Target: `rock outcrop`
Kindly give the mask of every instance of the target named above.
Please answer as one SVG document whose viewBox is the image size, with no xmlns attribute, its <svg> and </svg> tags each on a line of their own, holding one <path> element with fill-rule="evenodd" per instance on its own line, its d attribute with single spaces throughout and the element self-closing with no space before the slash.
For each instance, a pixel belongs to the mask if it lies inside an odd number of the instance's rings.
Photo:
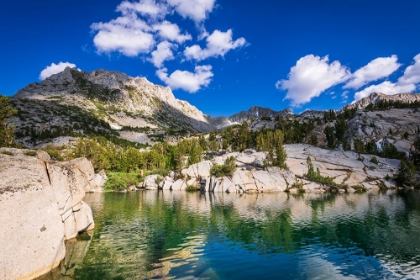
<svg viewBox="0 0 420 280">
<path fill-rule="evenodd" d="M 378 189 L 383 187 L 388 188 L 396 187 L 393 181 L 384 179 L 398 172 L 399 160 L 376 157 L 377 163 L 373 160 L 371 155 L 364 155 L 360 156 L 356 153 L 347 151 L 321 149 L 310 145 L 298 144 L 284 145 L 288 157 L 286 162 L 288 170 L 275 167 L 263 167 L 266 153 L 247 150 L 241 153 L 235 152 L 216 157 L 211 161 L 204 161 L 192 165 L 181 172 L 183 179 L 174 180 L 167 176 L 157 188 L 173 190 L 185 190 L 190 186 L 208 192 L 246 193 L 257 192 L 301 191 L 312 192 L 324 192 L 331 186 L 306 180 L 304 176 L 308 170 L 307 157 L 310 157 L 315 170 L 319 169 L 320 175 L 331 178 L 336 185 L 341 187 L 341 191 L 356 191 L 362 188 L 368 190 Z M 211 176 L 210 171 L 213 164 L 221 164 L 230 156 L 235 157 L 237 168 L 231 176 L 223 176 L 219 177 Z M 155 189 L 156 185 L 153 179 L 150 183 L 144 181 L 143 188 Z"/>
<path fill-rule="evenodd" d="M 81 158 L 66 162 L 58 162 L 50 160 L 48 154 L 41 151 L 36 152 L 27 150 L 0 148 L 0 223 L 2 227 L 0 234 L 0 279 L 31 279 L 42 275 L 57 267 L 65 255 L 65 248 L 64 241 L 75 237 L 79 232 L 92 229 L 94 225 L 91 208 L 82 200 L 85 194 L 85 189 L 90 189 L 95 175 L 92 165 L 88 160 Z"/>
</svg>

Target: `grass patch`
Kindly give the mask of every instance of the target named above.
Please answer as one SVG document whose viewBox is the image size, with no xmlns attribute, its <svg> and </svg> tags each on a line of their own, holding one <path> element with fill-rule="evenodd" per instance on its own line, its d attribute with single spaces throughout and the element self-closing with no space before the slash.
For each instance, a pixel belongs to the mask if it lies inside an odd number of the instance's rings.
<svg viewBox="0 0 420 280">
<path fill-rule="evenodd" d="M 32 150 L 31 150 L 24 152 L 24 155 L 29 156 L 36 156 L 37 154 L 37 152 Z"/>
<path fill-rule="evenodd" d="M 4 150 L 5 151 L 0 151 L 1 154 L 12 156 L 14 155 L 12 152 Z"/>
</svg>

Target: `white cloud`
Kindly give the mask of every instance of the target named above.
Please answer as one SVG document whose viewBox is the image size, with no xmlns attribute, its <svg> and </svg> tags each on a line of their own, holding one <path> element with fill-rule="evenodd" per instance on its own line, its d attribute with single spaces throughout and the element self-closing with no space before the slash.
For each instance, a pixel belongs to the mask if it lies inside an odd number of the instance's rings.
<svg viewBox="0 0 420 280">
<path fill-rule="evenodd" d="M 59 73 L 63 71 L 66 67 L 75 68 L 76 66 L 75 64 L 67 62 L 60 62 L 57 64 L 53 63 L 49 66 L 42 70 L 39 76 L 39 80 L 43 80 L 51 76 L 51 75 Z"/>
<path fill-rule="evenodd" d="M 164 39 L 170 40 L 171 41 L 175 41 L 179 43 L 182 43 L 187 40 L 191 40 L 192 39 L 191 35 L 187 33 L 185 34 L 181 34 L 178 25 L 171 23 L 168 21 L 164 21 L 164 22 L 154 25 L 153 28 L 156 31 L 158 31 L 159 36 Z"/>
<path fill-rule="evenodd" d="M 341 65 L 337 60 L 329 64 L 329 60 L 328 55 L 322 58 L 311 54 L 301 58 L 297 61 L 296 65 L 292 67 L 288 75 L 288 80 L 281 80 L 276 83 L 276 87 L 279 89 L 288 90 L 285 99 L 291 99 L 292 106 L 297 106 L 309 102 L 312 98 L 317 97 L 325 90 L 335 85 L 343 82 L 349 79 L 350 74 L 347 68 Z"/>
<path fill-rule="evenodd" d="M 151 29 L 143 20 L 138 19 L 136 15 L 126 16 L 120 17 L 107 23 L 95 23 L 90 26 L 92 30 L 98 31 L 94 38 L 94 43 L 99 53 L 110 53 L 116 51 L 128 56 L 133 57 L 141 53 L 149 52 L 151 48 L 155 45 L 153 35 L 147 32 Z"/>
<path fill-rule="evenodd" d="M 402 77 L 399 78 L 398 83 L 406 85 L 407 84 L 416 84 L 420 83 L 420 54 L 417 54 L 414 58 L 414 64 L 407 67 Z"/>
<path fill-rule="evenodd" d="M 183 71 L 177 70 L 168 76 L 167 70 L 166 68 L 160 69 L 156 71 L 157 76 L 171 88 L 172 90 L 177 89 L 182 89 L 188 92 L 193 93 L 199 90 L 200 88 L 209 84 L 213 75 L 212 71 L 212 67 L 209 65 L 205 65 L 203 66 L 196 66 L 194 73 L 187 71 Z"/>
<path fill-rule="evenodd" d="M 196 22 L 200 22 L 207 18 L 207 15 L 214 9 L 215 0 L 167 0 L 167 3 L 175 8 L 176 12 L 185 18 L 189 18 Z"/>
<path fill-rule="evenodd" d="M 403 76 L 400 77 L 396 83 L 394 83 L 387 81 L 377 85 L 372 85 L 360 91 L 355 93 L 355 97 L 353 102 L 357 101 L 363 98 L 368 96 L 374 92 L 378 92 L 389 95 L 414 91 L 417 87 L 420 82 L 420 54 L 417 54 L 414 58 L 414 63 L 406 68 L 404 72 Z"/>
<path fill-rule="evenodd" d="M 156 50 L 152 52 L 151 62 L 158 68 L 161 68 L 165 60 L 170 60 L 174 58 L 173 53 L 171 49 L 175 46 L 167 41 L 162 41 L 164 42 L 159 43 Z"/>
<path fill-rule="evenodd" d="M 370 82 L 375 81 L 382 78 L 387 77 L 396 71 L 402 64 L 397 63 L 398 58 L 395 54 L 390 57 L 380 57 L 373 60 L 366 65 L 354 72 L 351 79 L 343 88 L 350 88 L 357 89 L 369 83 Z"/>
<path fill-rule="evenodd" d="M 355 93 L 355 100 L 353 101 L 357 101 L 361 99 L 370 95 L 371 93 L 376 92 L 385 94 L 389 95 L 406 92 L 410 92 L 414 90 L 416 88 L 414 84 L 410 84 L 402 85 L 397 83 L 393 83 L 388 81 L 386 81 L 382 83 L 377 85 L 372 85 L 366 88 L 361 91 Z"/>
<path fill-rule="evenodd" d="M 140 0 L 142 1 L 132 3 L 132 2 L 127 1 L 123 1 L 120 5 L 119 4 L 116 10 L 120 12 L 124 15 L 132 14 L 134 13 L 138 13 L 144 16 L 148 16 L 152 18 L 157 18 L 164 17 L 168 12 L 167 8 L 164 4 L 158 3 L 157 3 L 153 0 Z"/>
<path fill-rule="evenodd" d="M 246 40 L 242 37 L 234 41 L 232 39 L 232 30 L 230 29 L 225 32 L 218 31 L 220 30 L 215 30 L 211 35 L 206 38 L 207 44 L 206 48 L 204 49 L 197 45 L 194 45 L 185 49 L 184 54 L 187 59 L 194 59 L 199 61 L 211 57 L 224 56 L 227 52 L 231 50 L 245 45 Z"/>
</svg>

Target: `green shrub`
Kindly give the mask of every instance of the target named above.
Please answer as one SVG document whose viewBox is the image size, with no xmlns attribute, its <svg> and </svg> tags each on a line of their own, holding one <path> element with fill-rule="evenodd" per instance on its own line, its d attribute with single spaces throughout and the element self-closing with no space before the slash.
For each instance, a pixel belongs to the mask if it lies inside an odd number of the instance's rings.
<svg viewBox="0 0 420 280">
<path fill-rule="evenodd" d="M 129 185 L 133 185 L 137 186 L 138 185 L 140 181 L 139 174 L 137 173 L 112 172 L 111 172 L 110 172 L 106 175 L 108 175 L 108 179 L 105 184 L 104 186 L 104 190 L 107 191 L 113 191 L 119 189 L 126 189 Z"/>
<path fill-rule="evenodd" d="M 363 185 L 359 185 L 360 184 L 356 185 L 352 185 L 351 187 L 356 191 L 354 192 L 365 192 L 366 190 L 366 189 Z"/>
<path fill-rule="evenodd" d="M 371 162 L 377 165 L 379 163 L 378 159 L 374 156 L 373 156 L 370 161 Z"/>
<path fill-rule="evenodd" d="M 198 189 L 200 188 L 195 185 L 187 185 L 186 190 L 186 191 L 191 192 L 196 191 L 200 190 Z"/>
<path fill-rule="evenodd" d="M 50 145 L 46 147 L 41 149 L 48 153 L 51 158 L 52 159 L 60 161 L 62 161 L 64 160 L 64 156 L 62 155 L 62 151 L 64 148 L 64 146 L 56 146 Z"/>
<path fill-rule="evenodd" d="M 13 154 L 13 153 L 9 151 L 4 150 L 0 152 L 2 154 L 12 156 Z"/>
<path fill-rule="evenodd" d="M 233 173 L 236 169 L 236 161 L 235 157 L 231 156 L 225 160 L 224 164 L 220 165 L 219 164 L 215 164 L 211 167 L 210 172 L 211 175 L 214 176 L 218 177 L 225 176 L 232 176 Z"/>
</svg>

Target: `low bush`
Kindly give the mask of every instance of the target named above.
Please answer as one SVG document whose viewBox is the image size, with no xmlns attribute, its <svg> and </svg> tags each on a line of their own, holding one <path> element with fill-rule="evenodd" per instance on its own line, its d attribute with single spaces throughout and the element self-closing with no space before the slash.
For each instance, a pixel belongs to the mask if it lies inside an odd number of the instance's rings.
<svg viewBox="0 0 420 280">
<path fill-rule="evenodd" d="M 231 156 L 225 160 L 224 164 L 220 165 L 219 164 L 215 164 L 211 167 L 210 172 L 210 174 L 213 176 L 219 177 L 224 176 L 232 176 L 232 175 L 236 169 L 236 161 L 235 157 Z"/>
<path fill-rule="evenodd" d="M 139 174 L 137 173 L 114 172 L 110 172 L 106 175 L 108 176 L 108 180 L 106 182 L 104 186 L 104 190 L 107 191 L 112 191 L 120 189 L 126 189 L 129 185 L 133 185 L 137 186 L 140 182 Z"/>
</svg>

